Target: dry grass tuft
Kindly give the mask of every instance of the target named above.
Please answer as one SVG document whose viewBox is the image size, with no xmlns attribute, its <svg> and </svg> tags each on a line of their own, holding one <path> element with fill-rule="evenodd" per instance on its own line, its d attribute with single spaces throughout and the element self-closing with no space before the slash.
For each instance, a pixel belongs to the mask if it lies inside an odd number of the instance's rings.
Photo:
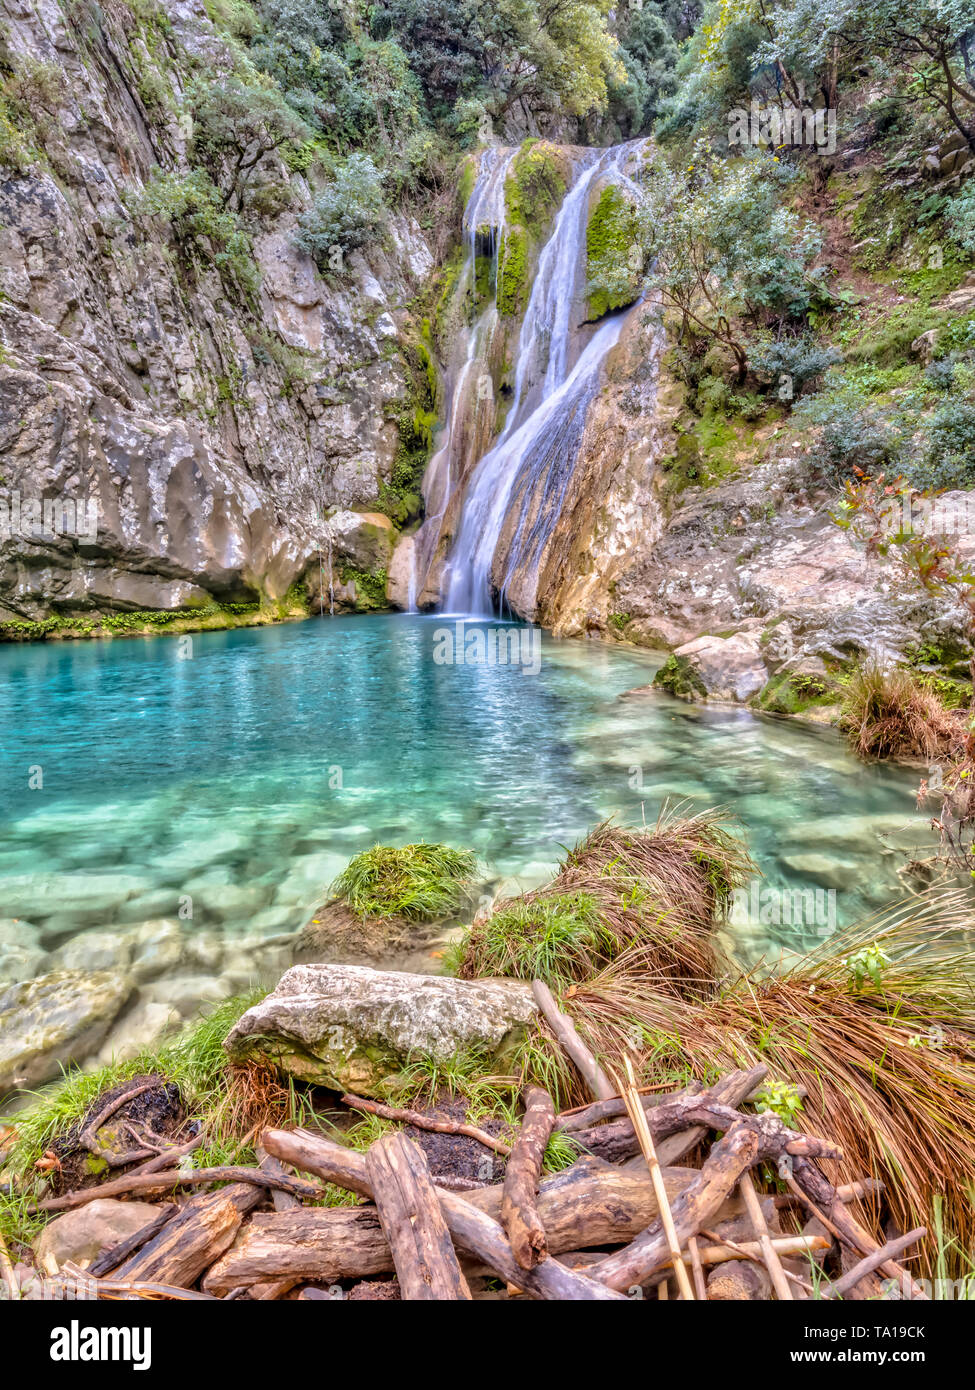
<svg viewBox="0 0 975 1390">
<path fill-rule="evenodd" d="M 563 996 L 564 1006 L 595 1053 L 612 1064 L 626 1049 L 637 1054 L 645 1082 L 707 1080 L 732 1066 L 768 1065 L 771 1078 L 807 1092 L 798 1124 L 839 1144 L 846 1155 L 832 1175 L 838 1183 L 869 1175 L 886 1182 L 885 1205 L 901 1230 L 929 1222 L 937 1198 L 943 1203 L 944 1223 L 967 1252 L 975 1249 L 975 953 L 965 933 L 971 926 L 971 903 L 954 894 L 919 907 L 916 901 L 835 937 L 788 972 L 776 977 L 741 976 L 712 999 L 680 1000 L 660 988 L 639 950 L 625 953 L 592 980 Z M 935 1261 L 934 1245 L 929 1240 L 926 1259 Z"/>
<path fill-rule="evenodd" d="M 524 979 L 540 977 L 559 989 L 592 976 L 626 951 L 640 951 L 645 970 L 652 972 L 659 988 L 681 997 L 698 998 L 711 992 L 722 967 L 713 940 L 714 923 L 724 918 L 734 890 L 757 870 L 740 840 L 729 828 L 729 818 L 714 810 L 689 818 L 664 811 L 652 829 L 628 829 L 603 822 L 569 852 L 554 881 L 539 890 L 497 903 L 490 917 L 475 923 L 464 940 L 458 973 L 464 978 L 502 974 Z"/>
<path fill-rule="evenodd" d="M 902 668 L 887 669 L 874 665 L 859 667 L 851 677 L 843 703 L 840 724 L 858 755 L 864 758 L 925 758 L 946 757 L 959 750 L 963 734 L 960 713 L 947 710 L 934 692 L 921 686 L 910 672 Z"/>
</svg>

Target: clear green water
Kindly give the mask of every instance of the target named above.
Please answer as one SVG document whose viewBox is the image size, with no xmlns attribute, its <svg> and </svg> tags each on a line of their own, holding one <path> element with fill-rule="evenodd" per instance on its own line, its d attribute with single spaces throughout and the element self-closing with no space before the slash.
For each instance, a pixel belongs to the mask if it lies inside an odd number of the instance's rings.
<svg viewBox="0 0 975 1390">
<path fill-rule="evenodd" d="M 846 923 L 899 893 L 893 843 L 926 836 L 913 810 L 913 775 L 859 765 L 828 730 L 689 706 L 655 693 L 619 698 L 652 678 L 657 662 L 645 654 L 610 645 L 545 639 L 537 676 L 511 666 L 437 665 L 432 658 L 438 618 L 377 615 L 194 636 L 192 660 L 181 659 L 179 641 L 162 638 L 0 648 L 0 917 L 23 917 L 56 938 L 82 928 L 172 916 L 192 898 L 192 929 L 272 933 L 299 927 L 347 858 L 376 841 L 442 840 L 476 849 L 494 879 L 520 875 L 526 887 L 540 881 L 561 851 L 603 815 L 653 819 L 663 797 L 688 798 L 695 809 L 722 803 L 740 815 L 752 851 L 772 886 L 835 887 L 837 920 Z M 737 930 L 746 957 L 768 943 L 805 949 L 810 933 L 801 927 L 748 924 L 739 909 Z"/>
</svg>

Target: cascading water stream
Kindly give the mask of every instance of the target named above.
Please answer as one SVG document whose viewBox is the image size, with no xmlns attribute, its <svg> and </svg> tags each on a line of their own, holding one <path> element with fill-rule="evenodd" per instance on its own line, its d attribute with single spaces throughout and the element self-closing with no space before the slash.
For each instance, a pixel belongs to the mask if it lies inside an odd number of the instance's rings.
<svg viewBox="0 0 975 1390">
<path fill-rule="evenodd" d="M 504 227 L 505 179 L 517 149 L 491 148 L 483 157 L 476 182 L 464 212 L 463 224 L 465 257 L 460 279 L 463 293 L 476 295 L 476 274 L 479 228 L 490 228 L 491 239 L 490 254 L 495 297 L 467 328 L 464 357 L 450 386 L 444 423 L 437 449 L 426 468 L 423 484 L 425 519 L 415 538 L 408 594 L 408 611 L 416 611 L 422 586 L 428 572 L 445 513 L 455 489 L 456 442 L 455 435 L 463 404 L 469 397 L 472 371 L 492 337 L 497 320 L 496 290 L 498 249 Z"/>
<path fill-rule="evenodd" d="M 622 311 L 600 324 L 580 353 L 577 333 L 586 282 L 586 238 L 592 182 L 601 177 L 637 192 L 624 167 L 644 142 L 634 142 L 604 151 L 586 151 L 573 184 L 563 201 L 550 236 L 543 248 L 520 333 L 514 393 L 504 430 L 492 448 L 479 460 L 466 491 L 460 524 L 449 558 L 445 586 L 445 610 L 487 617 L 493 613 L 491 574 L 500 538 L 512 507 L 519 510 L 500 590 L 501 602 L 516 567 L 526 564 L 535 568 L 558 519 L 579 448 L 589 406 L 597 390 L 603 361 L 620 336 L 625 315 Z"/>
</svg>

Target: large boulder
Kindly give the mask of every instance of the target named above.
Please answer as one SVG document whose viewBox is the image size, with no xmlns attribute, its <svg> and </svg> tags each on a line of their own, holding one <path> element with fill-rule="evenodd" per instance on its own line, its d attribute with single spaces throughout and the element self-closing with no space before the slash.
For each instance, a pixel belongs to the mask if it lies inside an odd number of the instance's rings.
<svg viewBox="0 0 975 1390">
<path fill-rule="evenodd" d="M 745 703 L 762 689 L 768 678 L 757 635 L 739 632 L 728 638 L 706 635 L 679 647 L 655 678 L 655 683 L 685 698 L 698 697 L 722 702 Z"/>
<path fill-rule="evenodd" d="M 242 1015 L 223 1044 L 233 1060 L 263 1057 L 294 1077 L 338 1090 L 377 1095 L 384 1079 L 400 1070 L 411 1058 L 424 1057 L 443 1061 L 459 1051 L 476 1048 L 502 1062 L 536 1011 L 529 986 L 512 981 L 474 981 L 379 971 L 363 966 L 321 964 L 293 966 L 282 978 L 273 993 Z"/>
<path fill-rule="evenodd" d="M 68 1262 L 91 1262 L 103 1252 L 143 1229 L 160 1213 L 160 1206 L 139 1201 L 124 1201 L 108 1198 L 100 1198 L 56 1218 L 46 1226 L 34 1242 L 34 1250 L 39 1264 L 44 1267 L 48 1257 L 53 1257 L 59 1267 Z"/>
<path fill-rule="evenodd" d="M 120 972 L 55 971 L 35 979 L 14 985 L 0 995 L 0 1095 L 16 1087 L 34 1086 L 56 1077 L 62 1063 L 82 1059 L 97 1049 L 134 989 L 130 977 Z"/>
</svg>

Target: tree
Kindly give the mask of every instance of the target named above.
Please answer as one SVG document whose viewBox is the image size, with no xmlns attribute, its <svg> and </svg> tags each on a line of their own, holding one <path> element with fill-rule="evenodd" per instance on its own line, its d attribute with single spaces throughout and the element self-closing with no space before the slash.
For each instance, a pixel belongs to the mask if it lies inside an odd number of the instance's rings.
<svg viewBox="0 0 975 1390">
<path fill-rule="evenodd" d="M 803 64 L 821 71 L 832 71 L 834 99 L 826 104 L 835 106 L 835 74 L 841 49 L 847 62 L 860 61 L 904 67 L 910 75 L 903 87 L 906 100 L 932 100 L 975 151 L 975 11 L 970 0 L 881 0 L 786 0 L 767 7 L 770 18 L 768 37 L 759 50 L 757 57 L 785 66 Z"/>
<path fill-rule="evenodd" d="M 560 111 L 579 117 L 606 105 L 608 80 L 625 81 L 625 72 L 617 55 L 617 44 L 608 27 L 609 0 L 381 0 L 372 11 L 372 33 L 377 38 L 396 37 L 425 92 L 434 118 L 445 119 L 459 102 L 480 100 L 493 120 L 500 120 L 518 103 L 527 115 Z"/>
<path fill-rule="evenodd" d="M 369 155 L 352 154 L 338 170 L 334 179 L 300 218 L 294 244 L 312 256 L 324 273 L 342 271 L 344 253 L 368 245 L 381 237 L 386 227 L 387 215 L 382 193 L 382 178 Z"/>
<path fill-rule="evenodd" d="M 791 176 L 778 162 L 761 154 L 725 163 L 711 159 L 703 141 L 696 144 L 690 168 L 680 171 L 658 160 L 648 176 L 646 201 L 637 214 L 647 263 L 651 265 L 647 286 L 680 315 L 680 338 L 690 333 L 724 348 L 734 361 L 738 384 L 744 380 L 748 369 L 748 329 L 801 321 L 819 289 L 826 270 L 811 268 L 822 242 L 816 229 L 780 204 L 779 189 Z"/>
<path fill-rule="evenodd" d="M 620 56 L 625 70 L 626 82 L 611 81 L 609 87 L 609 112 L 625 137 L 632 138 L 650 131 L 662 98 L 676 92 L 679 51 L 669 22 L 658 8 L 647 5 L 642 8 L 629 11 L 620 24 Z"/>
<path fill-rule="evenodd" d="M 198 82 L 188 92 L 188 101 L 194 124 L 193 153 L 210 171 L 226 206 L 235 200 L 240 209 L 248 180 L 263 158 L 289 142 L 300 142 L 312 135 L 308 125 L 288 105 L 276 85 L 258 85 L 246 82 L 239 76 L 231 75 L 214 80 Z"/>
</svg>

